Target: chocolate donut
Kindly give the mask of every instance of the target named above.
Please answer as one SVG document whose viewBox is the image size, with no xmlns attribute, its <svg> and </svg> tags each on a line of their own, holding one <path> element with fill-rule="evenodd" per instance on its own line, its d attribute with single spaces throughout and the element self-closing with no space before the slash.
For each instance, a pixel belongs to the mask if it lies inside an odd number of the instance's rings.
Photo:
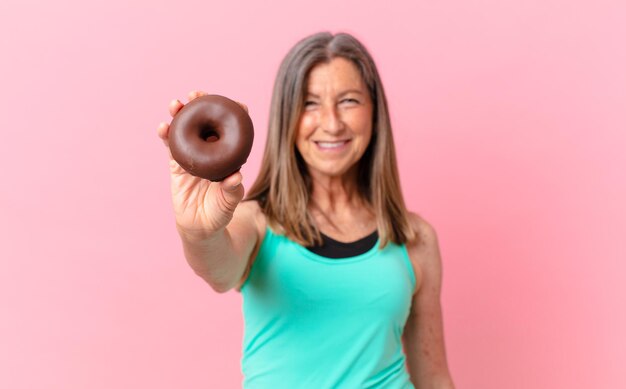
<svg viewBox="0 0 626 389">
<path fill-rule="evenodd" d="M 217 95 L 207 95 L 196 98 L 184 106 L 175 116 L 170 124 L 169 137 L 169 146 L 173 157 L 183 169 L 193 175 L 213 181 L 220 181 L 239 170 L 246 161 L 251 151 L 254 135 L 253 124 L 247 112 L 237 103 L 225 97 Z"/>
</svg>

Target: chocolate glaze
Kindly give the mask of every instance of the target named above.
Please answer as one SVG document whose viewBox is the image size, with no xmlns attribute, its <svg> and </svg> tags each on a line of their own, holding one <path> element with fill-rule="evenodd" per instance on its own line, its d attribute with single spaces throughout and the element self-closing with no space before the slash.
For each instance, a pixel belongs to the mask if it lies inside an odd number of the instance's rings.
<svg viewBox="0 0 626 389">
<path fill-rule="evenodd" d="M 245 110 L 235 102 L 225 97 L 217 95 L 207 95 L 196 98 L 184 106 L 175 116 L 170 124 L 169 137 L 169 146 L 173 157 L 183 169 L 193 175 L 213 181 L 220 181 L 239 170 L 246 161 L 251 151 L 254 134 L 253 125 L 251 119 Z"/>
</svg>

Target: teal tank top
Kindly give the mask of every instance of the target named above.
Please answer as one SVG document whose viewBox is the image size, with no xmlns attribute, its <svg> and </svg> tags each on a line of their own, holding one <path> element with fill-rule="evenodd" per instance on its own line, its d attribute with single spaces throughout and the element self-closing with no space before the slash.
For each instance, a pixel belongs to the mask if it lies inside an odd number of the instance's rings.
<svg viewBox="0 0 626 389">
<path fill-rule="evenodd" d="M 268 230 L 242 289 L 244 327 L 243 350 L 241 363 L 245 389 L 324 389 L 337 388 L 358 389 L 362 388 L 413 389 L 405 363 L 406 359 L 402 347 L 401 337 L 409 312 L 416 280 L 405 245 L 388 244 L 381 250 L 378 243 L 367 252 L 357 256 L 338 259 L 327 258 L 314 253 L 287 238 Z"/>
</svg>

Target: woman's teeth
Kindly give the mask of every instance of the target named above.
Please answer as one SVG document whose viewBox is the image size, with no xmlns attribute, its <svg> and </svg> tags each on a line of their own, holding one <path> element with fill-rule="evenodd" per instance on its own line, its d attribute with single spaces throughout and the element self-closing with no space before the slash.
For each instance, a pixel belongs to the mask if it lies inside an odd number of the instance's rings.
<svg viewBox="0 0 626 389">
<path fill-rule="evenodd" d="M 315 142 L 322 148 L 336 148 L 341 146 L 345 144 L 347 142 L 345 141 L 341 141 L 337 142 Z"/>
</svg>

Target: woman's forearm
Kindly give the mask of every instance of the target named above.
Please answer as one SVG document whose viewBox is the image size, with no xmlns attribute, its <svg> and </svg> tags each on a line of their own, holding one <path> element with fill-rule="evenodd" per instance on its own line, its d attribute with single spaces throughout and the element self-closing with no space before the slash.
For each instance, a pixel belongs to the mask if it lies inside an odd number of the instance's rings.
<svg viewBox="0 0 626 389">
<path fill-rule="evenodd" d="M 185 256 L 190 266 L 199 277 L 203 278 L 216 292 L 222 293 L 227 291 L 237 284 L 245 269 L 247 262 L 246 254 L 237 249 L 229 232 L 226 228 L 214 233 L 209 238 L 199 239 L 193 238 L 179 230 Z"/>
</svg>

